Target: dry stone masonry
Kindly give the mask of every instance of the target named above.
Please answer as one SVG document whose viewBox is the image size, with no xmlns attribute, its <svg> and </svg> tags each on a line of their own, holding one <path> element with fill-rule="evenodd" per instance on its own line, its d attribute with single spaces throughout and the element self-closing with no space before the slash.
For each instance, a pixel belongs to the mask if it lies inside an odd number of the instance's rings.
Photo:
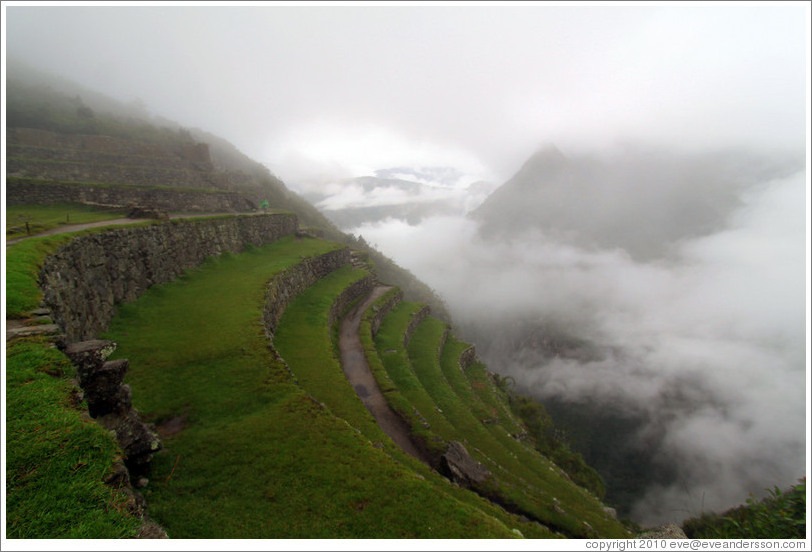
<svg viewBox="0 0 812 552">
<path fill-rule="evenodd" d="M 346 248 L 341 248 L 316 257 L 308 258 L 279 274 L 268 283 L 265 295 L 265 304 L 263 310 L 263 321 L 266 335 L 273 345 L 273 338 L 284 311 L 297 295 L 302 292 L 324 276 L 337 269 L 350 263 L 350 250 Z"/>
<path fill-rule="evenodd" d="M 430 313 L 430 309 L 427 305 L 423 305 L 418 311 L 414 313 L 404 333 L 404 348 L 408 347 L 408 344 L 413 334 L 419 325 Z"/>
<path fill-rule="evenodd" d="M 73 202 L 122 207 L 136 205 L 174 212 L 243 212 L 257 210 L 258 198 L 247 197 L 233 191 L 252 182 L 251 175 L 239 172 L 216 170 L 207 144 L 190 142 L 166 144 L 151 144 L 112 136 L 63 134 L 40 129 L 8 128 L 6 151 L 7 201 L 9 205 Z"/>
<path fill-rule="evenodd" d="M 108 430 L 115 431 L 117 439 L 125 454 L 125 464 L 131 477 L 137 477 L 146 472 L 146 468 L 153 455 L 161 449 L 161 444 L 156 434 L 140 421 L 138 411 L 132 408 L 131 393 L 128 385 L 121 385 L 130 362 L 125 359 L 106 361 L 117 346 L 113 341 L 103 340 L 91 340 L 68 344 L 65 348 L 65 353 L 77 367 L 77 377 L 87 402 L 90 415 Z"/>
<path fill-rule="evenodd" d="M 397 306 L 403 299 L 403 290 L 397 289 L 386 302 L 377 309 L 370 322 L 372 336 L 376 336 L 383 320 L 389 312 Z"/>
<path fill-rule="evenodd" d="M 248 212 L 257 210 L 258 206 L 254 200 L 240 193 L 215 190 L 193 190 L 162 187 L 96 185 L 76 182 L 61 182 L 8 177 L 6 189 L 8 205 L 49 205 L 63 203 L 79 203 L 107 207 L 147 206 L 157 209 L 174 212 Z"/>
<path fill-rule="evenodd" d="M 62 329 L 68 343 L 93 338 L 106 329 L 115 312 L 117 303 L 133 301 L 152 285 L 169 282 L 187 269 L 200 265 L 206 258 L 227 252 L 240 253 L 247 245 L 260 246 L 296 233 L 297 217 L 292 214 L 246 216 L 179 220 L 146 226 L 123 228 L 77 237 L 47 258 L 40 273 L 40 286 L 44 294 L 44 303 L 51 311 L 53 320 Z"/>
</svg>

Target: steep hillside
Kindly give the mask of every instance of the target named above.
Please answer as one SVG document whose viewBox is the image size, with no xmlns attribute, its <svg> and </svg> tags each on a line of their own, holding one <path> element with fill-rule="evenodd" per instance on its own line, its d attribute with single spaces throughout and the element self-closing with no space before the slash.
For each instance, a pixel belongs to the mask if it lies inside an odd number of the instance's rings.
<svg viewBox="0 0 812 552">
<path fill-rule="evenodd" d="M 667 255 L 670 247 L 684 239 L 706 235 L 721 228 L 726 218 L 739 204 L 739 191 L 768 177 L 773 178 L 792 173 L 803 165 L 801 160 L 776 159 L 739 151 L 722 151 L 703 154 L 681 154 L 651 150 L 630 149 L 614 154 L 567 156 L 551 144 L 532 155 L 514 176 L 491 194 L 471 215 L 479 224 L 483 236 L 505 240 L 515 239 L 537 230 L 561 242 L 594 249 L 621 249 L 637 260 L 649 260 Z"/>
<path fill-rule="evenodd" d="M 263 165 L 249 158 L 226 140 L 200 129 L 187 129 L 170 120 L 149 114 L 139 102 L 124 104 L 73 82 L 40 72 L 12 61 L 7 68 L 7 180 L 8 204 L 83 203 L 111 208 L 141 206 L 153 211 L 174 212 L 254 212 L 264 205 L 296 213 L 302 226 L 309 227 L 318 235 L 352 245 L 371 255 L 378 269 L 388 280 L 402 287 L 411 299 L 428 302 L 439 316 L 448 317 L 442 300 L 427 286 L 364 241 L 343 233 L 311 204 L 289 189 Z"/>
</svg>

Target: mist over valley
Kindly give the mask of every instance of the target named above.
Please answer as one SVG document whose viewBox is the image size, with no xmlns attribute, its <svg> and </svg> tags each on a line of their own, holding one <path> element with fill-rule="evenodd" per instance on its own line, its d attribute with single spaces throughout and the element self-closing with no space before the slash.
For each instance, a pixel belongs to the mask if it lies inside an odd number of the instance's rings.
<svg viewBox="0 0 812 552">
<path fill-rule="evenodd" d="M 695 158 L 627 154 L 603 161 L 594 178 L 577 181 L 554 172 L 556 163 L 577 164 L 556 150 L 550 163 L 534 158 L 469 216 L 428 218 L 416 226 L 394 219 L 353 229 L 439 291 L 464 336 L 477 344 L 478 352 L 491 368 L 514 378 L 520 388 L 543 401 L 587 459 L 606 478 L 609 494 L 629 516 L 649 523 L 690 516 L 705 509 L 722 509 L 742 500 L 759 480 L 793 480 L 804 464 L 805 343 L 804 326 L 804 176 L 802 164 L 746 156 L 719 156 L 721 162 L 711 163 L 706 155 Z M 495 202 L 508 204 L 500 213 Z"/>
<path fill-rule="evenodd" d="M 477 356 L 519 391 L 540 400 L 570 443 L 605 480 L 607 504 L 642 526 L 675 522 L 709 511 L 721 512 L 776 486 L 784 488 L 806 475 L 809 465 L 809 310 L 808 5 L 708 7 L 704 11 L 682 6 L 501 6 L 487 3 L 475 6 L 259 6 L 195 8 L 171 7 L 3 7 L 8 17 L 7 88 L 19 93 L 22 79 L 40 79 L 48 90 L 64 87 L 77 104 L 132 121 L 145 121 L 211 145 L 213 169 L 241 171 L 263 184 L 250 189 L 272 203 L 286 201 L 312 215 L 305 223 L 325 217 L 340 231 L 369 244 L 429 286 L 443 302 L 457 336 L 476 345 Z M 20 128 L 43 114 L 12 111 Z"/>
</svg>

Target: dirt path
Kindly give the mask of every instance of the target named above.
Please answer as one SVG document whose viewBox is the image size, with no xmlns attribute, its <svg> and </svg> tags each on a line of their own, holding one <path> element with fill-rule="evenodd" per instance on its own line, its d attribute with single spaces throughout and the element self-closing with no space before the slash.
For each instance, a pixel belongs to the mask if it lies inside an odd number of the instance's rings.
<svg viewBox="0 0 812 552">
<path fill-rule="evenodd" d="M 409 427 L 389 406 L 372 374 L 365 356 L 359 335 L 360 322 L 364 312 L 373 302 L 391 287 L 385 286 L 376 286 L 368 296 L 348 313 L 341 323 L 339 337 L 339 347 L 344 373 L 360 398 L 385 433 L 408 454 L 428 464 L 428 459 L 411 441 Z"/>
<path fill-rule="evenodd" d="M 155 219 L 121 218 L 88 223 L 62 225 L 51 229 L 27 236 L 17 238 L 6 241 L 6 246 L 16 243 L 29 238 L 46 236 L 79 231 L 86 229 L 108 226 L 132 224 Z M 203 213 L 199 214 L 170 214 L 169 219 L 205 217 L 230 214 L 228 213 Z"/>
</svg>

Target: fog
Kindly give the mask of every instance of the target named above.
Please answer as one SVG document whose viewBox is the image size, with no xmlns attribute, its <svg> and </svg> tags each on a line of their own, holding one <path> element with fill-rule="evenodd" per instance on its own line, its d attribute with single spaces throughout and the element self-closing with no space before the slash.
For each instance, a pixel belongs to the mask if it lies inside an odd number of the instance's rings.
<svg viewBox="0 0 812 552">
<path fill-rule="evenodd" d="M 708 510 L 728 508 L 773 485 L 787 486 L 806 474 L 807 304 L 808 171 L 810 3 L 598 5 L 492 4 L 338 6 L 253 4 L 42 6 L 7 1 L 3 6 L 4 55 L 123 100 L 141 102 L 151 113 L 222 136 L 325 209 L 447 200 L 457 207 L 454 215 L 428 217 L 415 226 L 396 219 L 350 228 L 437 290 L 446 301 L 463 338 L 473 338 L 491 370 L 514 376 L 518 387 L 558 408 L 622 413 L 634 418 L 619 450 L 643 451 L 650 469 L 628 506 L 630 516 L 644 523 L 676 520 Z M 510 179 L 543 144 L 554 144 L 578 166 L 587 188 L 577 193 L 562 187 L 559 207 L 544 213 L 562 232 L 530 227 L 486 239 L 468 213 L 496 186 Z M 396 188 L 367 191 L 352 179 L 395 168 L 451 168 L 459 178 L 445 188 L 428 179 L 416 195 Z M 720 152 L 732 152 L 746 164 L 718 164 Z"/>
<path fill-rule="evenodd" d="M 621 248 L 588 248 L 570 244 L 535 230 L 506 241 L 483 240 L 475 222 L 465 217 L 437 217 L 413 226 L 394 220 L 354 229 L 428 283 L 446 299 L 462 336 L 471 337 L 491 369 L 514 377 L 521 391 L 576 409 L 586 408 L 597 418 L 619 414 L 638 425 L 631 435 L 605 436 L 603 445 L 640 452 L 665 479 L 645 475 L 628 514 L 644 523 L 674 521 L 709 510 L 724 510 L 775 485 L 785 487 L 806 474 L 805 222 L 806 175 L 802 172 L 751 184 L 739 192 L 739 204 L 713 233 L 676 241 L 667 255 L 638 261 Z M 648 203 L 627 194 L 625 214 L 634 222 L 634 208 L 648 208 Z"/>
<path fill-rule="evenodd" d="M 681 149 L 701 149 L 726 145 L 804 150 L 809 7 L 802 3 L 777 6 L 733 5 L 550 6 L 546 3 L 402 6 L 226 5 L 42 6 L 4 2 L 6 54 L 124 100 L 140 99 L 151 112 L 224 136 L 252 158 L 265 163 L 290 186 L 326 175 L 360 176 L 396 164 L 447 165 L 501 183 L 543 142 L 553 142 L 568 150 L 604 148 L 626 140 Z"/>
</svg>

